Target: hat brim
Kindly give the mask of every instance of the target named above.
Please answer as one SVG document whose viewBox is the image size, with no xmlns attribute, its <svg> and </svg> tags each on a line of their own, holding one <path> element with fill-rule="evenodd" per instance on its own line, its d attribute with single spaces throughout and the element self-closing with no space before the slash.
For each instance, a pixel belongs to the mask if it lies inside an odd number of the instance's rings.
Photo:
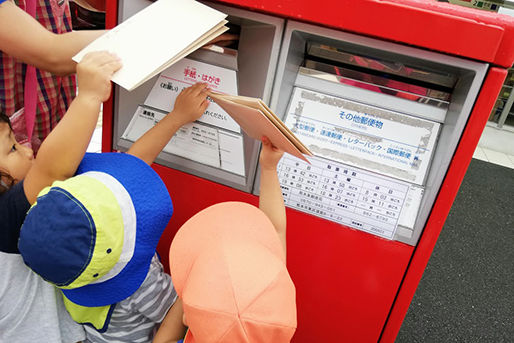
<svg viewBox="0 0 514 343">
<path fill-rule="evenodd" d="M 62 290 L 65 296 L 71 301 L 79 305 L 91 307 L 110 305 L 125 299 L 131 295 L 138 289 L 145 279 L 159 240 L 171 217 L 173 210 L 171 199 L 165 185 L 156 172 L 148 165 L 137 157 L 123 153 L 87 153 L 77 170 L 77 175 L 92 171 L 104 172 L 112 176 L 122 184 L 132 199 L 136 215 L 136 238 L 133 256 L 123 269 L 115 276 L 101 283 L 90 284 L 79 288 Z M 155 211 L 157 203 L 159 210 Z"/>
</svg>

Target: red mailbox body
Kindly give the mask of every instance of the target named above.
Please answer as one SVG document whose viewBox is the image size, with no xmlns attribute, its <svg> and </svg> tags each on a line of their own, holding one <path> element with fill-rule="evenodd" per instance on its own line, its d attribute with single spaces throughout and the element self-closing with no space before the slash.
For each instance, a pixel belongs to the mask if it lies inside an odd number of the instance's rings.
<svg viewBox="0 0 514 343">
<path fill-rule="evenodd" d="M 387 240 L 288 208 L 288 267 L 297 288 L 298 326 L 293 342 L 393 342 L 397 334 L 458 190 L 493 105 L 514 58 L 514 23 L 511 17 L 435 2 L 416 0 L 322 0 L 316 1 L 296 0 L 226 0 L 221 3 L 288 19 L 417 47 L 467 59 L 489 63 L 489 68 L 417 246 Z M 175 208 L 173 217 L 160 242 L 158 249 L 166 265 L 168 248 L 177 229 L 190 217 L 207 206 L 224 201 L 244 201 L 257 205 L 258 197 L 213 182 L 156 164 L 154 168 L 159 173 L 169 189 Z M 102 151 L 111 151 L 113 146 L 112 127 L 113 105 L 112 100 L 104 106 L 103 136 Z M 107 28 L 117 25 L 117 1 L 108 1 L 107 6 Z"/>
</svg>

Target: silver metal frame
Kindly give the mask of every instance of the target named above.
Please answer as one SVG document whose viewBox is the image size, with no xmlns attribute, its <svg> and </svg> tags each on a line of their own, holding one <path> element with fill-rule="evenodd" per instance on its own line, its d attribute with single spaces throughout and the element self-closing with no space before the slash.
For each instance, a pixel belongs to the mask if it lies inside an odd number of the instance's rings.
<svg viewBox="0 0 514 343">
<path fill-rule="evenodd" d="M 511 89 L 509 96 L 504 106 L 500 116 L 498 120 L 497 126 L 498 128 L 502 128 L 511 110 L 514 103 L 514 89 Z"/>
<path fill-rule="evenodd" d="M 298 22 L 288 21 L 285 32 L 271 100 L 271 107 L 280 118 L 284 117 L 294 85 L 355 101 L 442 123 L 441 129 L 435 151 L 424 183 L 425 191 L 413 230 L 399 227 L 394 239 L 415 246 L 425 225 L 475 101 L 489 65 L 380 40 Z M 451 102 L 447 111 L 430 106 L 350 86 L 307 77 L 298 73 L 305 55 L 305 46 L 308 41 L 315 41 L 323 44 L 334 45 L 343 50 L 375 58 L 395 61 L 432 70 L 456 75 L 458 80 L 453 90 Z M 259 188 L 257 180 L 254 190 Z"/>
<path fill-rule="evenodd" d="M 284 19 L 256 13 L 215 3 L 203 2 L 207 5 L 227 14 L 229 22 L 239 25 L 241 29 L 237 61 L 238 69 L 238 86 L 240 95 L 262 98 L 265 102 L 269 103 L 273 82 L 277 64 L 284 25 Z M 207 166 L 169 153 L 161 152 L 155 162 L 185 172 L 247 192 L 252 192 L 257 166 L 260 143 L 243 134 L 246 178 L 223 170 Z M 113 130 L 113 148 L 124 151 L 130 147 L 132 142 L 120 138 L 130 121 L 139 104 L 142 104 L 150 91 L 158 76 L 156 76 L 129 93 L 116 85 L 115 92 Z M 118 17 L 122 21 L 151 4 L 149 0 L 119 0 Z M 211 64 L 220 65 L 221 60 L 212 60 Z M 169 34 L 178 34 L 171 29 Z"/>
</svg>

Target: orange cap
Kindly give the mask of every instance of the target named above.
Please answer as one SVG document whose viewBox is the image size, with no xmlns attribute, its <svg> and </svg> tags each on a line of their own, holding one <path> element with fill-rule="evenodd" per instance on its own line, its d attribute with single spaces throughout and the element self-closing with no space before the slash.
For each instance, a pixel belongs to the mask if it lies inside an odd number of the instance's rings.
<svg viewBox="0 0 514 343">
<path fill-rule="evenodd" d="M 284 251 L 272 223 L 262 211 L 251 205 L 239 202 L 227 202 L 214 205 L 200 212 L 187 221 L 178 231 L 170 247 L 170 269 L 174 285 L 183 302 L 184 311 L 189 327 L 185 342 L 192 343 L 230 342 L 277 343 L 290 341 L 296 329 L 296 311 L 295 288 L 286 268 Z"/>
</svg>

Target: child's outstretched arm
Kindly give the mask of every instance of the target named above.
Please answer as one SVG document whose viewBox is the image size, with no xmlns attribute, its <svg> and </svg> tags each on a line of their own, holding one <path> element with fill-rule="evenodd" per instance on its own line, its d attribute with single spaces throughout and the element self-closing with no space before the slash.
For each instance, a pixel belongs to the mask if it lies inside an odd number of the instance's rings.
<svg viewBox="0 0 514 343">
<path fill-rule="evenodd" d="M 56 180 L 63 180 L 73 176 L 87 149 L 98 119 L 101 104 L 108 99 L 111 93 L 111 75 L 122 66 L 118 57 L 106 52 L 95 52 L 86 55 L 82 61 L 77 67 L 79 91 L 77 96 L 71 104 L 66 114 L 43 142 L 33 165 L 27 174 L 24 181 L 24 189 L 28 200 L 31 204 L 35 202 L 38 194 L 43 188 L 50 185 Z"/>
<path fill-rule="evenodd" d="M 183 313 L 182 300 L 178 297 L 176 301 L 166 315 L 153 339 L 153 343 L 175 343 L 180 340 L 184 338 L 187 329 L 183 322 Z"/>
<path fill-rule="evenodd" d="M 183 90 L 177 98 L 173 110 L 157 124 L 136 141 L 127 152 L 130 154 L 140 158 L 148 164 L 152 164 L 158 155 L 181 126 L 200 118 L 205 111 L 209 103 L 206 99 L 207 95 L 207 85 L 202 83 L 198 83 Z"/>
<path fill-rule="evenodd" d="M 286 218 L 285 207 L 277 172 L 277 165 L 284 152 L 271 145 L 271 141 L 266 137 L 262 137 L 262 148 L 259 159 L 261 171 L 260 180 L 260 188 L 259 207 L 269 218 L 275 227 L 281 241 L 285 254 L 286 250 Z"/>
</svg>

